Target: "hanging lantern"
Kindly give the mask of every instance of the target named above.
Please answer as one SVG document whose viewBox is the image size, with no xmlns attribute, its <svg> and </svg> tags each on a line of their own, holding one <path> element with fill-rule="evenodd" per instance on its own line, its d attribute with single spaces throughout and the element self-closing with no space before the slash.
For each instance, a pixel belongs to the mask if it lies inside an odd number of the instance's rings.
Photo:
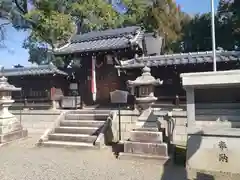
<svg viewBox="0 0 240 180">
<path fill-rule="evenodd" d="M 105 56 L 106 60 L 106 63 L 112 65 L 113 65 L 113 56 L 108 54 L 108 55 Z"/>
</svg>

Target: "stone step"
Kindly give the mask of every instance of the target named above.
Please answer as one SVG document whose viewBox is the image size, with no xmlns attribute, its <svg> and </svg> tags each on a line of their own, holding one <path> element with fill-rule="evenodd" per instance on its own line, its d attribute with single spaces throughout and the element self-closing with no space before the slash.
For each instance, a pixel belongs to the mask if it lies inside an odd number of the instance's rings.
<svg viewBox="0 0 240 180">
<path fill-rule="evenodd" d="M 41 145 L 45 147 L 57 147 L 72 148 L 80 148 L 78 149 L 86 148 L 90 148 L 94 149 L 99 148 L 95 146 L 91 143 L 77 142 L 61 141 L 45 141 L 47 142 L 43 142 Z"/>
<path fill-rule="evenodd" d="M 148 131 L 155 132 L 159 132 L 158 128 L 136 128 L 132 130 L 135 131 Z"/>
<path fill-rule="evenodd" d="M 60 122 L 60 126 L 72 126 L 70 127 L 74 126 L 91 127 L 101 127 L 105 122 L 106 121 L 102 121 L 88 120 L 64 120 Z"/>
<path fill-rule="evenodd" d="M 100 128 L 96 127 L 73 127 L 65 126 L 61 126 L 56 128 L 55 129 L 55 133 L 63 133 L 78 134 L 89 134 L 93 135 L 98 133 L 98 129 Z"/>
<path fill-rule="evenodd" d="M 138 161 L 142 159 L 143 160 L 154 160 L 154 162 L 159 164 L 164 165 L 170 160 L 170 157 L 166 156 L 158 156 L 154 155 L 140 154 L 126 153 L 123 152 L 119 153 L 118 158 L 118 159 L 123 160 L 136 160 Z"/>
<path fill-rule="evenodd" d="M 141 142 L 149 142 L 162 143 L 163 141 L 163 137 L 162 132 L 145 131 L 131 131 L 130 134 L 130 141 Z"/>
<path fill-rule="evenodd" d="M 239 121 L 240 117 L 240 115 L 216 115 L 207 114 L 203 115 L 196 115 L 195 117 L 196 121 L 215 121 L 219 119 L 219 120 L 224 121 Z"/>
<path fill-rule="evenodd" d="M 233 109 L 221 108 L 217 108 L 215 109 L 196 109 L 195 112 L 196 115 L 204 115 L 208 114 L 213 115 L 217 115 L 221 116 L 220 115 L 224 116 L 225 115 L 229 115 L 240 116 L 240 109 Z"/>
<path fill-rule="evenodd" d="M 198 109 L 240 109 L 240 103 L 195 103 L 195 108 Z"/>
<path fill-rule="evenodd" d="M 59 133 L 53 133 L 55 134 L 50 134 L 49 136 L 49 140 L 58 141 L 64 141 L 77 142 L 81 142 L 92 143 L 92 145 L 95 140 L 96 140 L 97 136 L 94 136 L 86 134 L 75 134 Z"/>
<path fill-rule="evenodd" d="M 101 114 L 66 114 L 65 116 L 65 120 L 106 120 L 108 116 L 109 115 Z"/>
<path fill-rule="evenodd" d="M 234 121 L 230 122 L 232 121 L 221 122 L 215 121 L 197 121 L 195 122 L 197 126 L 201 127 L 214 126 L 222 126 L 226 128 L 240 128 L 240 122 Z"/>
<path fill-rule="evenodd" d="M 125 141 L 124 144 L 124 151 L 125 153 L 142 154 L 152 155 L 163 156 L 168 156 L 168 151 L 167 144 L 165 143 L 151 143 L 139 142 Z"/>
<path fill-rule="evenodd" d="M 67 114 L 100 114 L 108 116 L 110 114 L 111 110 L 96 110 L 88 109 L 85 109 L 81 110 L 71 110 L 66 113 Z"/>
</svg>

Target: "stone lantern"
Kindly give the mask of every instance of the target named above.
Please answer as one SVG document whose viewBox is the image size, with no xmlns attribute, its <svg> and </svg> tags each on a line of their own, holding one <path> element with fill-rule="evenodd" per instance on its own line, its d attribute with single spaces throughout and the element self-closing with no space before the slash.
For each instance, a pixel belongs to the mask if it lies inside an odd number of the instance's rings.
<svg viewBox="0 0 240 180">
<path fill-rule="evenodd" d="M 161 79 L 156 79 L 151 75 L 150 70 L 151 69 L 145 66 L 142 70 L 142 75 L 139 77 L 135 79 L 137 80 L 131 81 L 130 80 L 126 83 L 128 83 L 128 86 L 132 88 L 132 90 L 137 89 L 138 93 L 137 92 L 136 102 L 140 107 L 143 110 L 145 110 L 151 107 L 151 106 L 157 99 L 158 98 L 154 96 L 154 86 L 161 85 L 162 83 L 163 82 L 159 80 Z"/>
<path fill-rule="evenodd" d="M 23 129 L 20 122 L 13 114 L 9 112 L 8 108 L 12 105 L 14 101 L 11 97 L 11 93 L 14 91 L 20 91 L 21 89 L 22 88 L 18 88 L 8 83 L 6 77 L 2 76 L 0 79 L 0 144 L 20 138 L 27 136 L 27 130 L 23 130 Z"/>
<path fill-rule="evenodd" d="M 147 158 L 161 160 L 165 161 L 169 159 L 167 144 L 163 140 L 163 133 L 161 130 L 160 124 L 158 123 L 157 116 L 152 112 L 151 105 L 158 99 L 154 95 L 154 86 L 161 85 L 162 83 L 161 79 L 156 79 L 152 76 L 150 72 L 150 68 L 144 67 L 142 71 L 142 75 L 133 81 L 128 81 L 128 85 L 133 89 L 131 90 L 137 89 L 138 93 L 137 92 L 136 103 L 140 106 L 141 110 L 140 116 L 138 117 L 135 125 L 130 132 L 130 136 L 128 140 L 124 142 L 124 152 L 120 153 L 119 156 L 120 158 L 132 156 L 132 157 Z"/>
</svg>

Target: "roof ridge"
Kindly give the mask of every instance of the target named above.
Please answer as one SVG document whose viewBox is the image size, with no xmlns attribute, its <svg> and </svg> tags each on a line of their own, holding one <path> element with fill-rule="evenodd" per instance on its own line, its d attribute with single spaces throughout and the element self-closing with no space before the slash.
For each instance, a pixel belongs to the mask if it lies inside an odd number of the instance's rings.
<svg viewBox="0 0 240 180">
<path fill-rule="evenodd" d="M 138 31 L 136 30 L 141 30 L 141 27 L 139 26 L 130 26 L 122 28 L 117 28 L 109 29 L 101 31 L 94 31 L 82 34 L 75 35 L 71 40 L 71 43 L 76 43 L 87 42 L 97 40 L 99 40 L 111 38 L 116 38 L 124 36 L 130 34 L 135 33 Z"/>
<path fill-rule="evenodd" d="M 4 69 L 3 74 L 4 74 L 7 76 L 26 75 L 38 74 L 52 74 L 56 73 L 58 74 L 67 75 L 67 73 L 59 69 L 58 68 L 58 67 L 52 64 L 43 64 L 45 65 L 31 66 L 27 67 L 13 68 Z"/>
<path fill-rule="evenodd" d="M 116 39 L 120 37 L 125 37 L 126 39 L 130 39 L 126 36 L 129 34 L 119 34 L 121 35 L 107 36 L 101 36 L 93 38 L 92 38 L 85 40 L 74 41 L 70 42 L 74 44 L 75 43 L 80 43 L 94 41 L 102 40 L 111 38 L 112 39 Z"/>
<path fill-rule="evenodd" d="M 161 66 L 176 65 L 183 64 L 204 63 L 212 63 L 213 61 L 212 55 L 212 51 L 207 51 L 203 52 L 185 53 L 182 53 L 167 55 L 149 56 L 134 58 L 124 61 L 121 66 L 116 66 L 116 68 L 137 68 L 145 66 L 145 65 L 150 66 Z M 217 62 L 240 61 L 240 51 L 217 51 Z"/>
<path fill-rule="evenodd" d="M 134 59 L 139 60 L 143 59 L 158 58 L 162 57 L 163 58 L 171 57 L 180 56 L 188 56 L 203 55 L 207 55 L 212 54 L 212 51 L 204 51 L 200 52 L 194 52 L 184 53 L 168 54 L 153 56 L 146 56 L 134 58 Z M 226 51 L 220 50 L 215 52 L 218 54 L 216 55 L 221 54 L 230 54 L 239 53 L 240 56 L 240 51 Z"/>
<path fill-rule="evenodd" d="M 24 70 L 27 69 L 25 70 L 29 69 L 33 69 L 46 68 L 50 67 L 49 64 L 45 64 L 43 65 L 33 66 L 29 66 L 14 68 L 4 68 L 4 72 L 6 70 Z M 56 67 L 54 64 L 53 67 Z"/>
</svg>

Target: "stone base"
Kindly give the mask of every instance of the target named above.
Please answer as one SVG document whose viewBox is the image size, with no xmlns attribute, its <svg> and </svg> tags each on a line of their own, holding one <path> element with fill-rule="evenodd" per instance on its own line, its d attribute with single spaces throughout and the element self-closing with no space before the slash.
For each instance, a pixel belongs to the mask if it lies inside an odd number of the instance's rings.
<svg viewBox="0 0 240 180">
<path fill-rule="evenodd" d="M 189 180 L 240 180 L 240 171 L 238 174 L 234 173 L 235 174 L 231 173 L 221 172 L 213 171 L 215 172 L 211 171 L 199 170 L 190 168 L 186 168 L 187 170 L 187 176 Z"/>
<path fill-rule="evenodd" d="M 168 151 L 167 144 L 162 142 L 162 132 L 152 131 L 146 131 L 138 129 L 137 131 L 131 131 L 130 136 L 130 140 L 124 142 L 124 152 L 119 154 L 119 158 L 122 159 L 143 159 L 156 160 L 160 163 L 163 164 L 169 159 L 168 155 Z"/>
<path fill-rule="evenodd" d="M 28 136 L 28 131 L 25 129 L 21 129 L 16 131 L 15 131 L 7 133 L 8 134 L 1 134 L 0 137 L 0 145 L 3 144 L 19 139 L 23 138 Z"/>
<path fill-rule="evenodd" d="M 169 159 L 169 157 L 163 156 L 150 155 L 142 154 L 125 153 L 124 153 L 120 153 L 119 152 L 118 159 L 123 160 L 152 160 L 157 163 L 161 163 L 159 164 L 164 165 Z"/>
<path fill-rule="evenodd" d="M 134 130 L 136 131 L 131 131 L 130 134 L 130 141 L 139 142 L 148 142 L 157 143 L 161 143 L 163 139 L 162 132 L 148 131 L 140 131 Z"/>
<path fill-rule="evenodd" d="M 22 125 L 21 125 L 19 120 L 14 116 L 10 116 L 12 117 L 0 118 L 0 134 L 8 134 L 12 132 L 18 131 L 22 129 Z"/>
<path fill-rule="evenodd" d="M 168 155 L 168 151 L 167 144 L 163 143 L 153 143 L 147 142 L 149 143 L 143 142 L 138 142 L 126 141 L 124 144 L 124 151 L 125 153 L 142 154 L 150 155 L 163 156 L 167 157 Z"/>
</svg>

